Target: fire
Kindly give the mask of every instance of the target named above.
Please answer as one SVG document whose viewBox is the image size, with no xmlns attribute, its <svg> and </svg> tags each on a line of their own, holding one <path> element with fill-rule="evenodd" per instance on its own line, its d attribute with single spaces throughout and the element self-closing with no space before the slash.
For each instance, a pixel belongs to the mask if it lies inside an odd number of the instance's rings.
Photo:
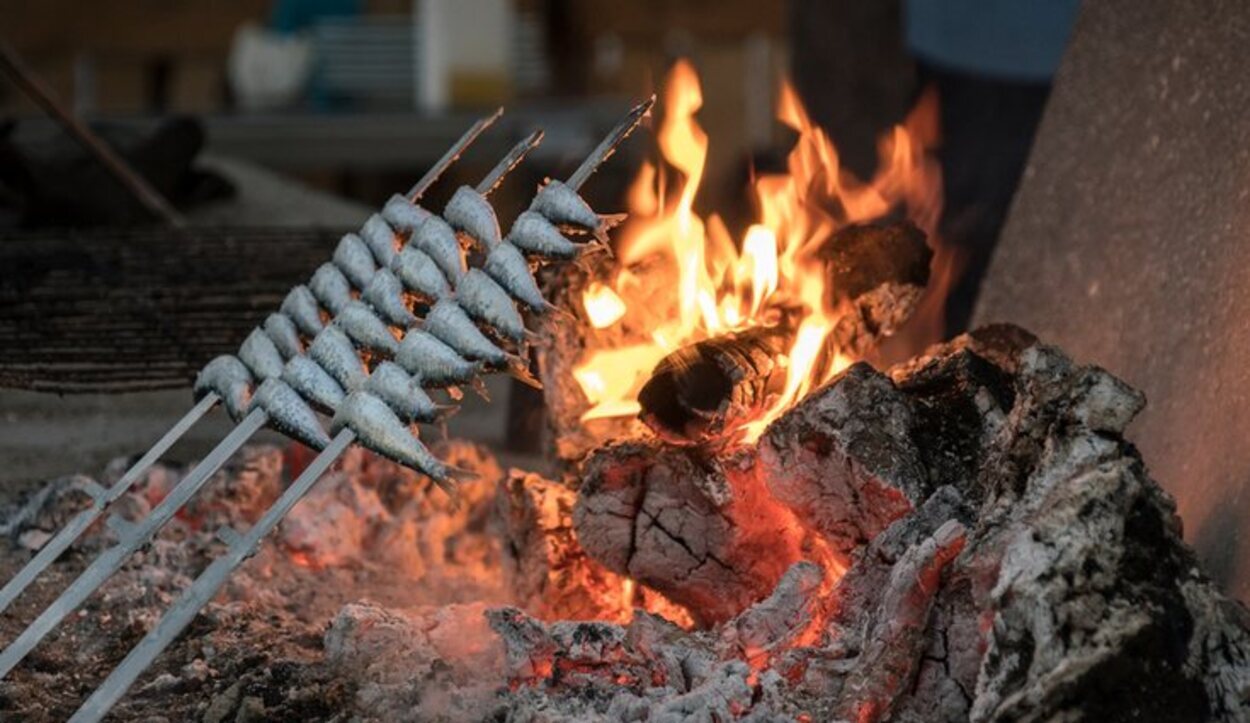
<svg viewBox="0 0 1250 723">
<path fill-rule="evenodd" d="M 830 338 L 842 311 L 830 307 L 826 273 L 816 254 L 833 233 L 846 224 L 876 220 L 901 208 L 932 238 L 941 204 L 940 176 L 926 149 L 937 135 L 931 131 L 935 98 L 923 99 L 906 123 L 885 135 L 880 144 L 881 165 L 871 181 L 862 182 L 840 167 L 837 151 L 823 130 L 811 121 L 796 93 L 787 84 L 782 88 L 777 118 L 799 134 L 784 174 L 761 175 L 752 182 L 758 217 L 737 242 L 718 215 L 701 216 L 693 210 L 711 142 L 695 117 L 704 102 L 698 75 L 689 61 L 678 61 L 666 79 L 663 102 L 664 116 L 656 137 L 663 163 L 643 165 L 627 194 L 630 218 L 618 247 L 619 267 L 607 282 L 590 284 L 583 294 L 583 307 L 602 344 L 592 342 L 573 374 L 591 405 L 582 420 L 635 415 L 639 410 L 637 394 L 657 363 L 671 352 L 704 338 L 763 325 L 789 324 L 794 330 L 788 351 L 780 361 L 786 374 L 785 385 L 744 430 L 746 442 L 757 438 L 771 420 L 854 361 L 835 347 Z"/>
</svg>

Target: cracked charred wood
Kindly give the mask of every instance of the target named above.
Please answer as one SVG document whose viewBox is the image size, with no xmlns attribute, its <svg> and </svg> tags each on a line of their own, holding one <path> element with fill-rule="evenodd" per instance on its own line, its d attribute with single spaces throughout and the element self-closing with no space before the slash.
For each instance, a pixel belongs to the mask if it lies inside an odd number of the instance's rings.
<svg viewBox="0 0 1250 723">
<path fill-rule="evenodd" d="M 697 443 L 716 439 L 762 412 L 767 404 L 770 392 L 779 391 L 778 385 L 784 381 L 784 374 L 774 374 L 778 369 L 777 359 L 785 350 L 791 335 L 789 328 L 778 326 L 756 328 L 740 333 L 732 333 L 688 345 L 663 358 L 638 394 L 642 421 L 661 438 L 675 444 Z"/>
<path fill-rule="evenodd" d="M 673 352 L 659 363 L 639 393 L 640 419 L 659 437 L 676 444 L 732 441 L 732 432 L 766 408 L 772 395 L 782 390 L 786 368 L 778 362 L 793 340 L 794 324 L 788 322 L 699 341 Z M 850 225 L 836 232 L 815 256 L 823 263 L 827 279 L 825 307 L 842 311 L 830 337 L 834 348 L 864 358 L 882 338 L 891 335 L 913 313 L 927 284 L 932 253 L 925 243 L 925 234 L 910 222 Z"/>
<path fill-rule="evenodd" d="M 888 378 L 863 363 L 856 363 L 820 390 L 816 391 L 769 426 L 758 444 L 761 474 L 773 496 L 827 541 L 834 551 L 845 557 L 865 544 L 927 497 L 931 487 L 921 453 L 912 436 L 913 414 L 907 400 Z"/>
<path fill-rule="evenodd" d="M 578 541 L 593 558 L 611 570 L 630 577 L 689 609 L 701 624 L 727 620 L 770 593 L 786 570 L 802 557 L 803 533 L 793 516 L 771 498 L 755 472 L 755 462 L 747 452 L 730 457 L 702 458 L 697 450 L 654 442 L 639 441 L 608 445 L 590 456 L 585 465 L 573 519 Z"/>
<path fill-rule="evenodd" d="M 574 533 L 572 518 L 577 495 L 575 491 L 535 474 L 514 471 L 504 483 L 495 498 L 495 518 L 499 521 L 504 541 L 502 561 L 505 578 L 521 606 L 542 619 L 617 619 L 629 612 L 623 593 L 625 579 L 592 561 L 580 545 Z"/>
<path fill-rule="evenodd" d="M 925 234 L 909 221 L 884 224 L 855 224 L 839 229 L 816 255 L 823 262 L 829 279 L 825 300 L 826 307 L 844 311 L 832 333 L 833 340 L 842 351 L 861 358 L 867 356 L 883 338 L 892 335 L 914 312 L 928 283 L 933 253 L 926 244 Z"/>
</svg>

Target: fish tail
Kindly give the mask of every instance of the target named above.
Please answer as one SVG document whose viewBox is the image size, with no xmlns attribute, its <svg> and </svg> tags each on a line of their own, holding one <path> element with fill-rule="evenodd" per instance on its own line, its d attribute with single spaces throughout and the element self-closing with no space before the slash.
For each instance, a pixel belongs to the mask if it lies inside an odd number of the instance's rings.
<svg viewBox="0 0 1250 723">
<path fill-rule="evenodd" d="M 470 384 L 479 397 L 488 402 L 490 401 L 490 396 L 484 383 L 480 377 L 475 377 Z"/>
<path fill-rule="evenodd" d="M 524 360 L 519 357 L 510 355 L 508 358 L 507 371 L 508 375 L 521 382 L 537 390 L 542 390 L 543 386 L 540 380 L 533 376 L 529 369 L 528 365 Z"/>
</svg>

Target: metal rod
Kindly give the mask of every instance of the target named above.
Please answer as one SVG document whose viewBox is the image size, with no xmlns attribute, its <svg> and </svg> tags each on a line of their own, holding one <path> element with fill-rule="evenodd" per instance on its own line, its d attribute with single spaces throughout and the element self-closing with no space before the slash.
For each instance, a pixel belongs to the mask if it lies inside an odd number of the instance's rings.
<svg viewBox="0 0 1250 723">
<path fill-rule="evenodd" d="M 90 507 L 79 512 L 57 535 L 47 542 L 29 562 L 0 591 L 0 613 L 4 610 L 99 517 L 106 507 L 127 492 L 146 470 L 162 456 L 193 424 L 216 404 L 218 396 L 211 392 L 206 395 L 172 427 L 115 483 L 102 495 L 94 499 Z"/>
<path fill-rule="evenodd" d="M 129 191 L 153 216 L 164 221 L 170 226 L 181 227 L 185 225 L 185 219 L 146 179 L 131 168 L 109 145 L 62 105 L 50 88 L 46 86 L 24 62 L 13 47 L 0 39 L 0 69 L 29 97 L 47 113 L 53 117 Z"/>
<path fill-rule="evenodd" d="M 612 130 L 598 145 L 569 178 L 566 184 L 576 192 L 604 162 L 614 153 L 617 146 L 627 138 L 640 123 L 655 103 L 657 97 L 653 94 L 650 98 L 635 106 Z"/>
<path fill-rule="evenodd" d="M 540 144 L 544 137 L 544 131 L 540 129 L 535 131 L 519 142 L 498 162 L 487 176 L 477 185 L 476 190 L 483 195 L 488 195 L 501 183 L 505 176 L 524 160 L 528 153 Z"/>
<path fill-rule="evenodd" d="M 255 552 L 259 544 L 310 490 L 332 464 L 355 439 L 355 433 L 344 428 L 310 464 L 296 480 L 247 532 L 233 541 L 226 552 L 211 563 L 162 617 L 158 623 L 129 653 L 73 715 L 70 723 L 89 723 L 100 721 L 138 678 L 216 595 L 232 573 Z"/>
<path fill-rule="evenodd" d="M 460 156 L 476 139 L 483 132 L 497 121 L 502 115 L 504 111 L 503 107 L 499 107 L 492 115 L 479 120 L 465 132 L 447 152 L 432 166 L 426 172 L 407 193 L 408 198 L 415 203 L 425 192 Z"/>
<path fill-rule="evenodd" d="M 117 544 L 101 553 L 85 571 L 33 622 L 0 655 L 0 679 L 4 678 L 37 644 L 69 614 L 79 607 L 85 600 L 122 566 L 131 553 L 149 541 L 154 535 L 208 480 L 227 459 L 267 422 L 268 414 L 258 408 L 250 412 L 238 426 L 220 443 L 145 517 L 124 534 Z"/>
</svg>

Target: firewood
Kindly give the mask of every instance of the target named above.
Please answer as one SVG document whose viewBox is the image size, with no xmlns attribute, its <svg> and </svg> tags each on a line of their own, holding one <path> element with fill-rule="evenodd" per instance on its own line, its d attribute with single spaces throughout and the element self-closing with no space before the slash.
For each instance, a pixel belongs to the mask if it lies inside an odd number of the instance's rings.
<svg viewBox="0 0 1250 723">
<path fill-rule="evenodd" d="M 864 363 L 857 363 L 774 422 L 759 441 L 761 474 L 773 496 L 797 515 L 799 519 L 823 536 L 834 550 L 845 555 L 867 543 L 894 521 L 908 513 L 932 491 L 920 451 L 912 436 L 913 416 L 906 399 L 886 377 Z"/>
<path fill-rule="evenodd" d="M 749 456 L 704 459 L 697 450 L 655 442 L 640 441 L 610 445 L 594 453 L 585 465 L 573 522 L 579 540 L 590 556 L 611 570 L 630 577 L 688 608 L 699 622 L 724 621 L 770 593 L 786 570 L 800 559 L 803 534 L 792 514 L 772 500 L 754 470 L 755 461 Z"/>
<path fill-rule="evenodd" d="M 702 443 L 732 440 L 732 431 L 767 408 L 771 396 L 784 386 L 786 368 L 776 362 L 788 349 L 796 329 L 791 320 L 783 319 L 783 323 L 727 334 L 687 345 L 661 360 L 639 394 L 642 421 L 660 437 L 674 443 Z M 926 247 L 924 234 L 908 221 L 894 224 L 847 226 L 832 236 L 814 256 L 824 265 L 827 279 L 824 306 L 841 314 L 830 336 L 832 348 L 857 357 L 865 357 L 881 339 L 894 333 L 914 310 L 927 283 L 932 252 Z"/>
</svg>

